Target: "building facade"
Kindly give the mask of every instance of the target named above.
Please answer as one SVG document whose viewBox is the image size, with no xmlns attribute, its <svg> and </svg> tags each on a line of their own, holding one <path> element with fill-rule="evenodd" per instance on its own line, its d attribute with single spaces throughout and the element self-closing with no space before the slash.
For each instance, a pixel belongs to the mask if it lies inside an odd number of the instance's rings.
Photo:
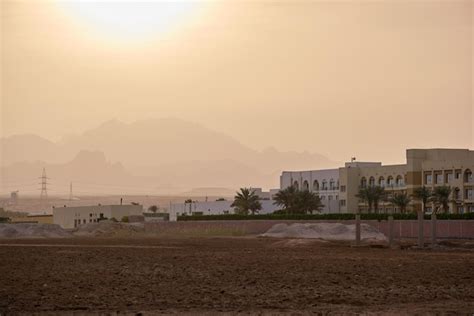
<svg viewBox="0 0 474 316">
<path fill-rule="evenodd" d="M 437 186 L 447 185 L 453 189 L 449 211 L 455 213 L 474 212 L 474 181 L 473 177 L 474 165 L 474 151 L 466 149 L 407 149 L 406 154 L 406 163 L 398 165 L 383 165 L 379 162 L 360 162 L 354 161 L 346 163 L 344 167 L 337 169 L 288 172 L 283 172 L 280 178 L 280 190 L 292 185 L 299 189 L 312 191 L 320 195 L 325 206 L 323 212 L 328 213 L 339 212 L 343 213 L 352 212 L 367 212 L 367 206 L 356 197 L 360 187 L 373 186 L 383 186 L 389 195 L 404 192 L 411 196 L 417 188 L 424 186 L 433 189 Z M 388 202 L 381 201 L 378 212 L 395 212 L 400 211 Z M 413 199 L 410 207 L 413 211 L 421 209 L 421 202 Z M 427 212 L 433 211 L 436 206 L 431 203 L 425 207 Z M 333 204 L 335 199 L 338 205 Z"/>
<path fill-rule="evenodd" d="M 325 207 L 322 210 L 323 213 L 339 213 L 340 209 L 339 194 L 340 190 L 339 169 L 327 169 L 325 170 L 320 170 L 300 171 L 294 172 L 284 171 L 280 177 L 280 189 L 284 189 L 293 186 L 300 190 L 307 190 L 318 193 Z"/>
<path fill-rule="evenodd" d="M 143 211 L 143 205 L 135 205 L 98 205 L 94 206 L 60 207 L 53 207 L 53 218 L 54 224 L 58 224 L 63 228 L 75 228 L 81 225 L 98 222 L 99 219 L 103 218 L 110 219 L 114 218 L 119 221 L 125 216 L 142 215 Z"/>
</svg>

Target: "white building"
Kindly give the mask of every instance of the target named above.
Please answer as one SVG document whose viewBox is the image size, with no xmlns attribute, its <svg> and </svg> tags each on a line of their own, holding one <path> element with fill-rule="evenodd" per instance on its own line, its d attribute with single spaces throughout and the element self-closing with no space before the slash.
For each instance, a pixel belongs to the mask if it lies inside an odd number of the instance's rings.
<svg viewBox="0 0 474 316">
<path fill-rule="evenodd" d="M 293 171 L 283 171 L 280 177 L 280 189 L 285 189 L 292 186 L 300 190 L 307 190 L 318 193 L 325 207 L 320 211 L 323 213 L 340 213 L 339 194 L 339 169 L 327 169 L 325 170 Z"/>
<path fill-rule="evenodd" d="M 234 214 L 234 208 L 230 206 L 234 201 L 210 201 L 206 202 L 202 201 L 194 201 L 190 203 L 172 203 L 170 206 L 170 214 L 174 214 L 178 216 L 185 214 L 188 215 L 215 215 L 230 214 Z M 262 204 L 262 209 L 258 211 L 258 214 L 266 214 L 271 213 L 279 209 L 279 207 L 273 204 L 275 200 L 260 200 L 261 206 Z M 170 219 L 172 216 L 170 215 Z"/>
<path fill-rule="evenodd" d="M 143 211 L 143 205 L 97 205 L 95 206 L 59 207 L 53 207 L 53 223 L 59 225 L 63 228 L 74 228 L 89 223 L 97 222 L 101 218 L 105 218 L 110 219 L 114 218 L 119 221 L 125 216 L 138 215 L 142 215 Z"/>
</svg>

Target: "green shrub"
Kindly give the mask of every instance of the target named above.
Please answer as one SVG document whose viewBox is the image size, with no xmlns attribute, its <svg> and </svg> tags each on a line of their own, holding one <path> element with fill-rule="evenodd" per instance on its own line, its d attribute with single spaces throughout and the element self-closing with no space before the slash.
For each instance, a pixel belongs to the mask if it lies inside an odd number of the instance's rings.
<svg viewBox="0 0 474 316">
<path fill-rule="evenodd" d="M 127 216 L 123 216 L 121 220 L 123 222 L 128 223 L 129 221 L 129 217 Z"/>
<path fill-rule="evenodd" d="M 355 220 L 355 213 L 311 214 L 285 214 L 280 211 L 278 211 L 272 214 L 262 214 L 248 215 L 234 214 L 212 215 L 194 215 L 178 216 L 178 221 L 185 221 L 228 220 Z M 452 220 L 459 219 L 470 220 L 474 220 L 474 213 L 467 213 L 463 214 L 437 214 L 437 219 Z M 373 214 L 375 213 L 367 214 L 365 213 L 360 215 L 362 220 L 388 220 L 389 214 Z M 392 215 L 395 220 L 417 220 L 417 213 L 405 213 L 403 214 L 397 213 Z M 431 215 L 425 215 L 425 219 L 430 219 Z"/>
</svg>

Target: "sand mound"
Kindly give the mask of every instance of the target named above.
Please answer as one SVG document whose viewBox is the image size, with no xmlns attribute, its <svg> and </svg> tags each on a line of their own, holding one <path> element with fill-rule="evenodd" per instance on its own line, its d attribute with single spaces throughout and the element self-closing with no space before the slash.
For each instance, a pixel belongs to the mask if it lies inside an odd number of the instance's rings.
<svg viewBox="0 0 474 316">
<path fill-rule="evenodd" d="M 355 224 L 349 225 L 338 223 L 296 223 L 291 225 L 283 224 L 276 224 L 265 233 L 261 235 L 265 237 L 288 238 L 314 238 L 326 240 L 341 240 L 348 241 L 355 240 Z M 382 233 L 372 226 L 365 224 L 361 224 L 361 239 L 370 240 L 386 241 L 388 239 Z"/>
<path fill-rule="evenodd" d="M 23 223 L 17 224 L 0 224 L 0 238 L 58 238 L 71 237 L 71 234 L 63 229 L 59 225 L 53 224 L 45 224 Z"/>
<path fill-rule="evenodd" d="M 76 236 L 88 236 L 92 237 L 95 236 L 112 237 L 129 236 L 144 233 L 144 223 L 125 223 L 109 221 L 101 221 L 97 223 L 91 223 L 82 225 L 74 230 L 73 233 Z"/>
</svg>

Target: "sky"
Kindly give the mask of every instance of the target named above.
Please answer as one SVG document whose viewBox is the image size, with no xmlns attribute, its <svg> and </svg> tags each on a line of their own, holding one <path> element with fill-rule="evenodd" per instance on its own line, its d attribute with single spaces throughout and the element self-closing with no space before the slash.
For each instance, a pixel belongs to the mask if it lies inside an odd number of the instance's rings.
<svg viewBox="0 0 474 316">
<path fill-rule="evenodd" d="M 404 162 L 406 148 L 451 147 L 474 148 L 473 78 L 474 6 L 473 1 L 230 1 L 217 1 L 133 3 L 69 1 L 5 1 L 1 1 L 1 135 L 6 136 L 31 132 L 56 141 L 65 135 L 79 133 L 112 119 L 128 122 L 150 118 L 174 117 L 196 122 L 234 137 L 245 145 L 260 150 L 270 146 L 283 150 L 309 151 L 323 154 L 337 161 L 347 161 L 354 155 L 360 160 L 379 160 L 388 163 Z"/>
</svg>

